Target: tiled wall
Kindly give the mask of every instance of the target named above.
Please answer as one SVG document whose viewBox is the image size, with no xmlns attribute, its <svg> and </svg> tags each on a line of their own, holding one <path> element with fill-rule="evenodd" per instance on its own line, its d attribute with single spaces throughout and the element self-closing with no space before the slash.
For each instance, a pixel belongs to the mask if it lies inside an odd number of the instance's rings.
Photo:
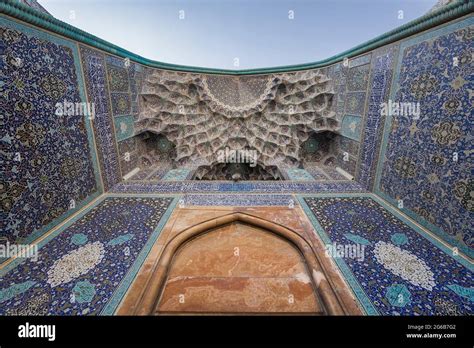
<svg viewBox="0 0 474 348">
<path fill-rule="evenodd" d="M 337 159 L 336 164 L 351 174 L 365 188 L 376 193 L 459 250 L 473 256 L 473 215 L 472 200 L 474 188 L 472 157 L 472 128 L 473 118 L 472 83 L 473 17 L 440 27 L 376 50 L 371 53 L 328 68 L 328 73 L 333 80 L 336 94 L 335 110 L 341 122 L 340 134 L 335 140 Z M 385 116 L 381 104 L 391 102 L 420 102 L 420 116 L 393 115 Z"/>
<path fill-rule="evenodd" d="M 6 127 L 2 129 L 2 183 L 1 242 L 29 242 L 40 236 L 84 206 L 101 193 L 109 190 L 139 164 L 139 153 L 133 123 L 139 112 L 138 96 L 143 78 L 143 66 L 106 54 L 101 51 L 23 24 L 5 17 L 0 17 L 1 36 L 0 47 L 2 76 L 0 109 L 3 123 Z M 94 115 L 60 117 L 55 115 L 56 103 L 63 101 L 93 106 Z"/>
<path fill-rule="evenodd" d="M 316 232 L 326 245 L 350 245 L 360 250 L 349 257 L 347 253 L 333 258 L 367 314 L 377 315 L 468 315 L 473 312 L 472 303 L 469 299 L 470 288 L 473 281 L 472 266 L 469 261 L 458 255 L 453 255 L 451 250 L 423 231 L 381 199 L 366 193 L 356 194 L 332 194 L 306 195 L 298 197 L 298 201 L 312 223 Z M 362 257 L 357 259 L 356 254 Z"/>
<path fill-rule="evenodd" d="M 109 190 L 138 165 L 139 156 L 133 124 L 139 113 L 138 95 L 143 77 L 143 66 L 108 55 L 98 50 L 22 24 L 5 17 L 0 17 L 0 54 L 3 62 L 0 66 L 2 76 L 0 109 L 3 123 L 1 137 L 2 143 L 1 243 L 9 242 L 26 243 L 34 240 L 93 200 L 101 193 Z M 94 115 L 56 116 L 56 104 L 66 102 L 85 103 L 94 110 Z"/>
<path fill-rule="evenodd" d="M 2 81 L 0 85 L 1 159 L 2 172 L 1 185 L 1 200 L 2 204 L 0 227 L 2 242 L 19 243 L 26 243 L 35 239 L 99 195 L 102 191 L 97 162 L 91 122 L 87 116 L 63 114 L 57 112 L 64 103 L 86 103 L 85 91 L 77 44 L 72 42 L 23 25 L 0 16 L 0 66 Z"/>
<path fill-rule="evenodd" d="M 472 136 L 473 112 L 473 90 L 472 67 L 474 27 L 474 18 L 471 17 L 421 34 L 401 42 L 389 98 L 396 102 L 412 102 L 420 104 L 420 115 L 390 115 L 386 117 L 376 175 L 375 192 L 428 228 L 450 244 L 473 257 L 474 206 L 473 201 L 474 194 Z"/>
<path fill-rule="evenodd" d="M 93 120 L 95 139 L 97 145 L 99 161 L 104 185 L 104 190 L 106 191 L 121 180 L 121 174 L 119 166 L 119 160 L 116 139 L 109 98 L 110 97 L 106 76 L 105 63 L 105 56 L 101 52 L 81 45 L 80 48 L 82 68 L 83 67 L 86 90 L 89 102 L 94 103 L 95 107 L 95 116 Z"/>
<path fill-rule="evenodd" d="M 334 82 L 336 95 L 335 110 L 337 117 L 341 122 L 340 135 L 334 139 L 337 154 L 336 165 L 353 175 L 357 174 L 356 173 L 359 161 L 359 151 L 362 135 L 362 129 L 366 108 L 367 93 L 370 71 L 371 53 L 336 64 L 328 69 L 329 75 Z"/>
<path fill-rule="evenodd" d="M 143 77 L 143 66 L 117 57 L 106 56 L 107 74 L 110 90 L 110 96 L 114 121 L 115 132 L 118 144 L 119 160 L 122 176 L 128 173 L 139 165 L 139 158 L 137 142 L 137 138 L 135 137 L 134 122 L 138 116 L 139 110 L 138 95 L 140 90 Z"/>
<path fill-rule="evenodd" d="M 124 175 L 131 171 L 139 165 L 139 159 L 137 141 L 137 137 L 130 137 L 119 142 L 118 145 L 120 157 L 120 164 L 122 171 Z"/>
<path fill-rule="evenodd" d="M 373 186 L 375 177 L 375 169 L 377 162 L 385 118 L 381 113 L 381 103 L 388 101 L 393 72 L 394 64 L 398 50 L 398 44 L 386 46 L 373 52 L 371 66 L 371 73 L 369 85 L 369 90 L 366 113 L 364 119 L 361 135 L 360 163 L 357 169 L 356 180 L 368 190 L 373 190 Z"/>
</svg>

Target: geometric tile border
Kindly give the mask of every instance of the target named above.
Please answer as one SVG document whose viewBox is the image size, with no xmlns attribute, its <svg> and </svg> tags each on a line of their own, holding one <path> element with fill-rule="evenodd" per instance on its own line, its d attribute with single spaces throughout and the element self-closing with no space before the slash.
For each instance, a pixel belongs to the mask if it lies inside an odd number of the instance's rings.
<svg viewBox="0 0 474 348">
<path fill-rule="evenodd" d="M 375 171 L 381 139 L 385 117 L 381 116 L 381 102 L 387 102 L 392 78 L 393 67 L 399 45 L 392 45 L 381 49 L 373 53 L 373 59 L 371 69 L 371 73 L 370 86 L 366 118 L 363 126 L 362 139 L 362 143 L 360 153 L 360 163 L 356 177 L 358 182 L 369 190 L 372 190 L 375 176 Z"/>
<path fill-rule="evenodd" d="M 234 193 L 241 193 L 245 192 L 252 193 L 311 193 L 334 192 L 364 192 L 365 190 L 357 183 L 353 181 L 303 182 L 276 182 L 254 181 L 238 182 L 238 183 L 226 181 L 188 181 L 166 182 L 150 182 L 126 181 L 118 184 L 113 187 L 110 192 L 115 193 L 157 193 L 161 194 L 172 193 Z"/>
<path fill-rule="evenodd" d="M 290 204 L 297 205 L 296 201 L 292 195 L 283 195 L 273 194 L 269 195 L 261 194 L 235 194 L 231 195 L 213 194 L 206 194 L 204 195 L 194 194 L 185 195 L 182 202 L 186 206 L 289 206 Z"/>
<path fill-rule="evenodd" d="M 89 102 L 94 104 L 95 108 L 95 116 L 92 120 L 101 169 L 101 173 L 104 183 L 104 191 L 106 191 L 115 184 L 121 181 L 121 175 L 118 160 L 118 153 L 114 128 L 109 100 L 109 94 L 106 77 L 104 55 L 99 51 L 80 45 L 80 51 L 85 80 L 86 90 Z"/>
</svg>

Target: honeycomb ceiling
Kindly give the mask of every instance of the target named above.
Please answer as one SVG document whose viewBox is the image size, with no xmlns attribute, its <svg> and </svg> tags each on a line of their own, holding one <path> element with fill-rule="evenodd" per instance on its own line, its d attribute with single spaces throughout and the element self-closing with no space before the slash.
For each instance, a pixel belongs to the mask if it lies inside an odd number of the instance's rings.
<svg viewBox="0 0 474 348">
<path fill-rule="evenodd" d="M 227 148 L 235 150 L 250 149 L 257 151 L 257 160 L 260 168 L 298 166 L 301 160 L 299 153 L 302 143 L 306 141 L 311 134 L 326 131 L 338 132 L 340 125 L 333 110 L 333 88 L 332 81 L 318 70 L 312 70 L 288 73 L 248 76 L 209 75 L 148 69 L 146 73 L 140 96 L 140 115 L 134 126 L 138 133 L 148 131 L 166 136 L 176 146 L 176 156 L 175 161 L 178 165 L 194 167 L 203 166 L 211 167 L 217 164 L 218 151 Z"/>
</svg>

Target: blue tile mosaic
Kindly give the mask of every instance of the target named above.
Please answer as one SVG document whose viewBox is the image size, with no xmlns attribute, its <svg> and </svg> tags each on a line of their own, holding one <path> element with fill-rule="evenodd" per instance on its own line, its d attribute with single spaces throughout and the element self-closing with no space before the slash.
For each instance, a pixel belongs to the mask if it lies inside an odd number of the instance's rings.
<svg viewBox="0 0 474 348">
<path fill-rule="evenodd" d="M 140 182 L 126 181 L 118 184 L 113 187 L 110 192 L 117 193 L 208 193 L 237 192 L 260 193 L 306 193 L 329 192 L 363 192 L 364 190 L 359 184 L 353 181 L 321 182 L 250 182 L 252 181 L 235 183 L 227 181 L 198 181 L 156 182 Z"/>
<path fill-rule="evenodd" d="M 137 138 L 134 136 L 125 139 L 118 142 L 118 147 L 120 159 L 119 160 L 121 170 L 124 175 L 128 173 L 137 167 L 139 167 L 139 159 L 137 142 Z M 129 117 L 127 122 L 132 122 Z"/>
<path fill-rule="evenodd" d="M 143 81 L 143 67 L 140 65 L 135 63 L 131 63 L 129 70 L 130 93 L 131 95 L 131 112 L 135 117 L 138 116 L 139 110 L 139 93 L 140 93 Z"/>
<path fill-rule="evenodd" d="M 346 114 L 357 115 L 364 115 L 365 106 L 366 92 L 349 92 L 346 94 L 345 105 L 345 112 Z"/>
<path fill-rule="evenodd" d="M 474 277 L 472 264 L 411 223 L 394 209 L 384 204 L 382 200 L 369 194 L 361 195 L 336 195 L 298 196 L 301 205 L 313 224 L 316 231 L 326 245 L 328 251 L 327 255 L 334 258 L 367 314 L 396 315 L 472 315 L 474 308 L 471 298 L 462 294 L 473 292 Z"/>
<path fill-rule="evenodd" d="M 350 68 L 355 67 L 362 65 L 364 65 L 370 63 L 371 58 L 371 54 L 365 54 L 367 55 L 360 56 L 349 60 L 349 66 Z"/>
<path fill-rule="evenodd" d="M 167 172 L 162 179 L 164 181 L 178 181 L 190 179 L 191 169 L 185 168 L 180 168 L 178 169 L 172 169 Z"/>
<path fill-rule="evenodd" d="M 89 102 L 94 104 L 95 114 L 93 121 L 94 134 L 98 152 L 98 156 L 105 191 L 121 180 L 121 174 L 119 164 L 118 153 L 111 110 L 109 100 L 109 94 L 106 77 L 105 62 L 104 55 L 100 52 L 81 45 L 80 46 L 81 61 L 84 72 L 86 90 Z"/>
<path fill-rule="evenodd" d="M 472 92 L 474 85 L 472 77 L 472 61 L 474 18 L 470 17 L 466 19 L 417 36 L 401 43 L 390 99 L 396 102 L 420 103 L 421 115 L 387 115 L 386 120 L 380 158 L 377 169 L 377 178 L 375 192 L 392 204 L 397 206 L 401 200 L 403 204 L 402 210 L 452 245 L 472 257 L 474 256 L 473 240 L 474 226 L 473 211 L 474 188 L 472 155 L 468 149 L 472 148 L 472 117 L 473 113 Z"/>
<path fill-rule="evenodd" d="M 117 140 L 120 141 L 132 137 L 134 134 L 134 117 L 129 115 L 127 116 L 114 117 L 114 121 Z"/>
<path fill-rule="evenodd" d="M 119 93 L 111 92 L 111 98 L 113 115 L 115 116 L 119 116 L 128 115 L 131 113 L 131 102 L 130 95 L 127 93 Z"/>
<path fill-rule="evenodd" d="M 26 243 L 35 239 L 99 195 L 102 190 L 99 175 L 91 125 L 87 115 L 56 115 L 57 106 L 66 103 L 86 103 L 77 45 L 69 41 L 0 17 L 0 74 L 2 78 L 0 105 L 2 128 L 1 142 L 2 150 L 2 169 L 0 227 L 3 239 L 13 243 Z"/>
<path fill-rule="evenodd" d="M 124 114 L 132 114 L 136 118 L 139 112 L 139 107 L 138 96 L 141 89 L 143 78 L 143 67 L 140 65 L 124 59 L 112 56 L 107 56 L 107 73 L 111 91 L 115 93 L 112 99 L 114 113 L 115 115 Z M 115 92 L 121 92 L 116 94 Z"/>
<path fill-rule="evenodd" d="M 188 206 L 288 206 L 291 204 L 294 206 L 298 204 L 295 198 L 290 195 L 283 195 L 273 194 L 269 195 L 259 194 L 236 194 L 230 195 L 214 194 L 194 195 L 185 195 L 182 199 L 181 204 Z"/>
<path fill-rule="evenodd" d="M 328 68 L 328 74 L 330 78 L 334 81 L 334 87 L 336 92 L 335 97 L 334 106 L 335 104 L 335 111 L 337 116 L 336 118 L 340 120 L 344 113 L 345 104 L 346 82 L 348 71 L 349 69 L 342 64 L 344 63 L 338 63 Z"/>
<path fill-rule="evenodd" d="M 330 177 L 331 180 L 348 180 L 345 176 L 340 173 L 333 167 L 326 167 L 328 166 L 322 168 L 322 169 L 326 174 L 326 175 Z"/>
<path fill-rule="evenodd" d="M 90 207 L 59 230 L 54 232 L 39 243 L 38 259 L 16 259 L 0 270 L 0 315 L 108 315 L 113 314 L 163 227 L 175 205 L 175 199 L 168 197 L 106 197 L 94 206 Z"/>
<path fill-rule="evenodd" d="M 360 163 L 358 168 L 358 172 L 356 177 L 359 183 L 369 190 L 373 189 L 376 165 L 377 161 L 385 117 L 381 114 L 381 105 L 383 102 L 387 103 L 389 95 L 393 72 L 393 67 L 398 49 L 398 44 L 381 49 L 373 54 L 374 57 L 371 68 L 372 73 L 370 85 L 370 89 L 367 114 L 364 127 L 362 134 L 363 138 L 361 148 Z"/>
<path fill-rule="evenodd" d="M 315 180 L 311 174 L 307 171 L 304 169 L 295 168 L 291 168 L 286 170 L 289 180 L 302 181 L 313 181 Z"/>
<path fill-rule="evenodd" d="M 370 64 L 360 66 L 356 67 L 350 69 L 347 82 L 347 91 L 366 91 L 368 83 L 369 78 Z"/>
<path fill-rule="evenodd" d="M 304 167 L 307 172 L 316 180 L 329 180 L 331 179 L 324 171 L 319 164 L 313 164 L 309 162 L 305 163 Z"/>
<path fill-rule="evenodd" d="M 350 115 L 345 115 L 343 118 L 341 126 L 341 134 L 346 137 L 354 140 L 358 141 L 360 140 L 361 132 L 361 125 L 362 119 L 360 116 Z"/>
<path fill-rule="evenodd" d="M 121 61 L 118 66 L 110 62 L 112 57 L 108 56 L 107 59 L 108 64 L 107 67 L 107 71 L 109 78 L 110 87 L 111 91 L 116 92 L 122 92 L 129 93 L 129 81 L 127 69 L 126 70 Z"/>
</svg>

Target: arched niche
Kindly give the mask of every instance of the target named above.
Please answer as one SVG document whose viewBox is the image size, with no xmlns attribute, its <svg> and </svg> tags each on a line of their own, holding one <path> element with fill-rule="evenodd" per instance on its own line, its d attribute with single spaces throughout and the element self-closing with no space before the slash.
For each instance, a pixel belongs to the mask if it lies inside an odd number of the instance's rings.
<svg viewBox="0 0 474 348">
<path fill-rule="evenodd" d="M 197 224 L 182 231 L 167 242 L 160 257 L 130 314 L 153 315 L 170 313 L 175 314 L 226 314 L 291 313 L 325 315 L 347 315 L 336 293 L 327 280 L 317 256 L 308 242 L 297 233 L 286 227 L 246 213 L 236 212 Z M 226 308 L 223 299 L 214 299 L 213 305 L 209 302 L 199 306 L 199 300 L 203 301 L 206 296 L 195 296 L 185 290 L 193 288 L 196 294 L 201 291 L 214 292 L 215 297 L 220 295 L 216 289 L 225 289 L 220 294 L 225 297 L 235 294 L 238 298 Z M 232 262 L 236 263 L 233 254 L 239 246 L 240 259 L 247 258 L 229 277 Z M 259 269 L 259 264 L 252 264 L 252 260 L 265 261 L 265 256 L 274 263 L 274 268 Z M 193 258 L 209 264 L 193 266 L 186 264 Z M 251 243 L 265 242 L 273 245 L 259 248 Z M 249 290 L 261 289 L 262 292 L 246 297 Z M 226 235 L 228 242 L 218 243 L 219 236 Z M 273 297 L 264 302 L 265 292 Z M 267 276 L 268 282 L 255 280 Z M 236 244 L 232 250 L 224 250 L 232 246 L 232 242 Z M 222 279 L 239 277 L 244 279 Z M 239 298 L 238 291 L 239 287 L 242 292 Z M 264 263 L 260 262 L 260 266 L 265 268 Z M 197 278 L 201 276 L 201 285 Z M 221 269 L 218 262 L 222 262 Z M 279 283 L 278 278 L 283 278 Z"/>
</svg>

